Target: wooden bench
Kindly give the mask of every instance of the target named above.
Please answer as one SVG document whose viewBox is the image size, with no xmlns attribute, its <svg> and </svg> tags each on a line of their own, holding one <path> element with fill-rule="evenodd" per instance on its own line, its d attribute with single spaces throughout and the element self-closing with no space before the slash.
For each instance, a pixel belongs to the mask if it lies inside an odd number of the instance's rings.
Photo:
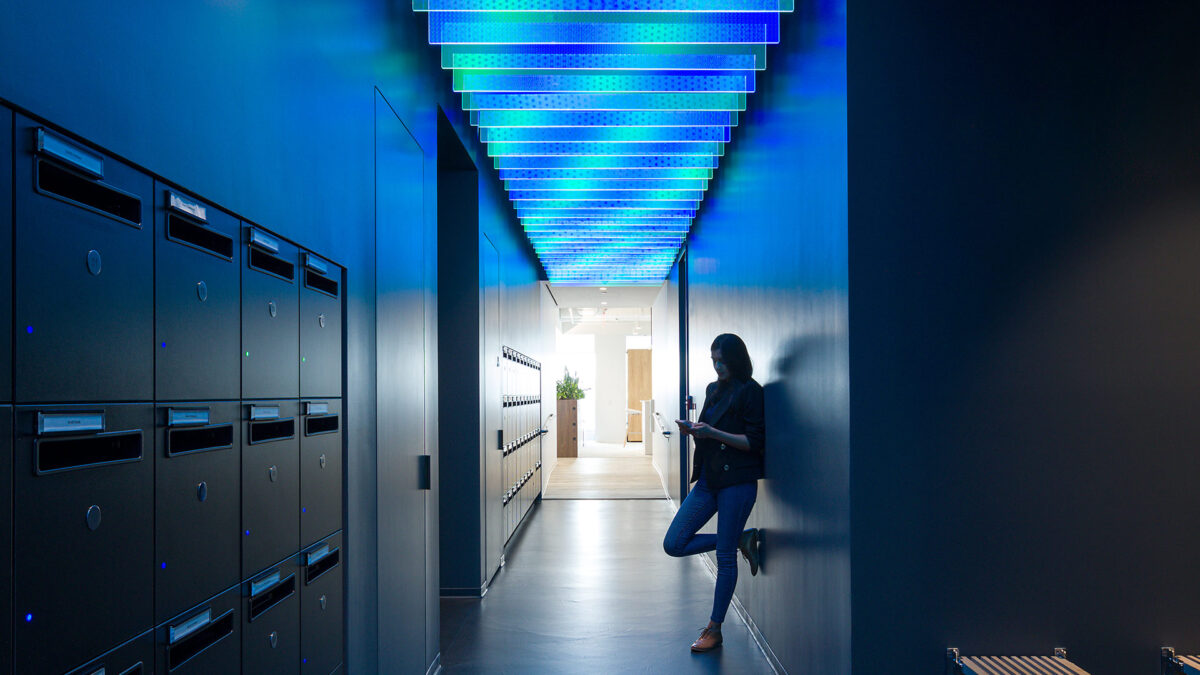
<svg viewBox="0 0 1200 675">
<path fill-rule="evenodd" d="M 1084 670 L 1066 659 L 1066 649 L 1056 648 L 1053 656 L 961 656 L 957 648 L 948 648 L 947 653 L 947 672 L 953 675 L 1090 675 Z"/>
</svg>

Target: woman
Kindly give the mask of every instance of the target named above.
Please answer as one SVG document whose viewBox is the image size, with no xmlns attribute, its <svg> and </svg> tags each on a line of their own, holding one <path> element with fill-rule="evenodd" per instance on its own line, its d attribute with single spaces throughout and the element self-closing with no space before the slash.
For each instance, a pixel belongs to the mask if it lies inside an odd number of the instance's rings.
<svg viewBox="0 0 1200 675">
<path fill-rule="evenodd" d="M 704 405 L 697 423 L 677 419 L 681 434 L 694 438 L 693 471 L 690 480 L 696 483 L 681 505 L 664 538 L 664 549 L 671 556 L 687 556 L 715 550 L 718 570 L 713 608 L 709 623 L 691 647 L 692 652 L 706 652 L 722 644 L 721 626 L 732 597 L 738 574 L 736 555 L 739 548 L 749 563 L 752 576 L 758 573 L 758 529 L 743 530 L 757 496 L 757 480 L 764 476 L 763 456 L 765 435 L 763 411 L 763 389 L 752 377 L 752 365 L 744 342 L 735 334 L 721 334 L 712 342 L 711 355 L 718 381 L 708 384 Z M 717 535 L 696 533 L 714 514 L 718 514 Z"/>
</svg>

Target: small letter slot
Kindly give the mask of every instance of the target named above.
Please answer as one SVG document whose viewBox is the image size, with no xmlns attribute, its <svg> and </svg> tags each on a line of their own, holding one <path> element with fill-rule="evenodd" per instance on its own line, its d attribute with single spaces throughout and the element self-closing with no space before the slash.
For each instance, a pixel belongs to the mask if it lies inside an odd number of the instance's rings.
<svg viewBox="0 0 1200 675">
<path fill-rule="evenodd" d="M 328 546 L 323 546 L 307 555 L 305 570 L 305 585 L 309 585 L 325 573 L 334 568 L 340 563 L 340 548 L 329 549 Z"/>
<path fill-rule="evenodd" d="M 194 657 L 213 646 L 233 633 L 233 610 L 230 610 L 217 619 L 197 626 L 191 630 L 179 634 L 175 626 L 170 627 L 169 631 L 173 639 L 167 651 L 167 668 L 168 672 L 175 670 Z M 210 615 L 209 610 L 200 616 Z"/>
<path fill-rule="evenodd" d="M 251 622 L 273 607 L 294 594 L 296 589 L 296 582 L 295 575 L 289 575 L 287 578 L 272 584 L 265 589 L 251 594 L 248 617 Z M 278 577 L 278 572 L 273 576 Z"/>
<path fill-rule="evenodd" d="M 141 431 L 136 430 L 83 437 L 51 438 L 36 439 L 37 475 L 119 463 L 140 461 L 142 457 L 143 436 Z"/>
<path fill-rule="evenodd" d="M 283 279 L 289 282 L 294 282 L 294 265 L 284 260 L 252 247 L 250 251 L 249 262 L 250 267 Z"/>
<path fill-rule="evenodd" d="M 339 428 L 339 415 L 321 415 L 323 416 L 309 417 L 305 419 L 305 436 L 311 436 L 328 433 L 336 432 Z"/>
<path fill-rule="evenodd" d="M 139 228 L 141 227 L 141 199 L 58 166 L 52 162 L 39 159 L 36 162 L 37 190 L 44 194 L 100 213 Z"/>
<path fill-rule="evenodd" d="M 249 440 L 250 444 L 254 444 L 289 439 L 295 436 L 295 421 L 290 418 L 284 420 L 257 422 L 250 423 Z"/>
<path fill-rule="evenodd" d="M 184 217 L 172 213 L 167 215 L 167 230 L 166 235 L 168 239 L 197 249 L 228 261 L 232 261 L 234 243 L 233 238 Z"/>
<path fill-rule="evenodd" d="M 334 280 L 316 273 L 310 270 L 305 270 L 305 278 L 304 282 L 306 287 L 329 295 L 334 297 L 338 297 L 338 291 L 339 283 Z"/>
<path fill-rule="evenodd" d="M 233 444 L 233 438 L 234 432 L 232 424 L 198 427 L 187 427 L 168 430 L 166 453 L 168 457 L 197 452 L 231 448 Z"/>
</svg>

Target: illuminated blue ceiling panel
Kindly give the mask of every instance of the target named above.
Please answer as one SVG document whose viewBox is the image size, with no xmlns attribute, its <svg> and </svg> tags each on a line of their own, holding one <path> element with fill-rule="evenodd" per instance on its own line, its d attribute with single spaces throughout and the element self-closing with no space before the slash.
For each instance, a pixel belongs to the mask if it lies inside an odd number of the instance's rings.
<svg viewBox="0 0 1200 675">
<path fill-rule="evenodd" d="M 658 285 L 670 270 L 747 103 L 756 86 L 756 72 L 767 68 L 767 45 L 779 42 L 780 13 L 794 11 L 794 0 L 413 0 L 413 10 L 428 14 L 429 43 L 440 47 L 443 67 L 452 71 L 452 85 L 496 168 L 525 231 L 552 283 L 568 285 Z"/>
</svg>

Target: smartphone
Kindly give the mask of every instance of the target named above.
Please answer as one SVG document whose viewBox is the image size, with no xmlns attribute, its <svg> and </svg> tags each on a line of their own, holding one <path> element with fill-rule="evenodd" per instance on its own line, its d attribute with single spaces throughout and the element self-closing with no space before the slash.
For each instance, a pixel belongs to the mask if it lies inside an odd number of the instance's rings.
<svg viewBox="0 0 1200 675">
<path fill-rule="evenodd" d="M 675 421 L 681 425 L 688 429 L 693 429 L 694 423 L 688 420 L 679 419 Z"/>
</svg>

